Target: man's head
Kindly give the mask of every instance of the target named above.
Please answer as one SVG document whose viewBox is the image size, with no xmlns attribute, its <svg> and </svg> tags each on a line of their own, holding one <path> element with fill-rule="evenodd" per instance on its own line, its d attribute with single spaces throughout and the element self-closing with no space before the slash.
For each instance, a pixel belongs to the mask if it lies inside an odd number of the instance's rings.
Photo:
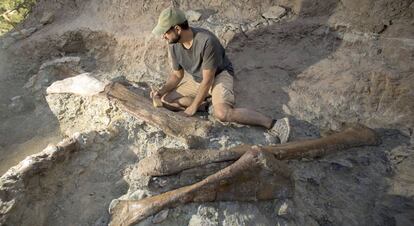
<svg viewBox="0 0 414 226">
<path fill-rule="evenodd" d="M 184 13 L 178 9 L 173 7 L 169 7 L 161 12 L 159 17 L 157 26 L 153 29 L 152 33 L 156 35 L 161 36 L 171 44 L 176 43 L 180 40 L 181 36 L 181 32 L 184 30 L 188 30 L 189 26 Z"/>
</svg>

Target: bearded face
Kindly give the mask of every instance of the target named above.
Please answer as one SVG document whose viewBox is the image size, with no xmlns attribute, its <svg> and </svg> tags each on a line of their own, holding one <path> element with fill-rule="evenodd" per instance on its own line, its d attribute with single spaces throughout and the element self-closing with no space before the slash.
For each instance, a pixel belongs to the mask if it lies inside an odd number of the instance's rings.
<svg viewBox="0 0 414 226">
<path fill-rule="evenodd" d="M 179 42 L 177 41 L 179 41 L 181 37 L 176 30 L 177 29 L 171 29 L 164 34 L 164 39 L 167 40 L 169 44 L 174 44 Z"/>
</svg>

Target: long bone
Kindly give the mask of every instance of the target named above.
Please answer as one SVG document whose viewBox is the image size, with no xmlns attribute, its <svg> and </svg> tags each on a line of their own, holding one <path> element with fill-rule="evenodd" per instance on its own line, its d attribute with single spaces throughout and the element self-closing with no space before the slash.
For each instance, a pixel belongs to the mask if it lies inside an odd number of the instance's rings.
<svg viewBox="0 0 414 226">
<path fill-rule="evenodd" d="M 177 189 L 158 195 L 136 201 L 132 200 L 121 200 L 110 210 L 112 217 L 110 225 L 115 226 L 121 226 L 132 225 L 164 209 L 191 202 L 224 201 L 249 201 L 266 200 L 283 197 L 290 196 L 293 189 L 289 177 L 289 169 L 281 162 L 275 159 L 272 154 L 255 149 L 252 149 L 243 155 L 241 158 L 231 165 L 197 183 Z"/>
<path fill-rule="evenodd" d="M 332 152 L 366 145 L 376 145 L 380 142 L 374 131 L 366 127 L 360 126 L 356 126 L 334 135 L 318 139 L 288 143 L 287 144 L 264 147 L 241 146 L 228 150 L 233 154 L 228 155 L 219 154 L 211 155 L 214 157 L 201 161 L 196 161 L 192 164 L 178 166 L 178 168 L 189 168 L 210 162 L 217 162 L 238 159 L 237 155 L 241 156 L 236 162 L 212 175 L 197 183 L 137 201 L 131 200 L 123 200 L 118 202 L 111 210 L 112 220 L 110 225 L 131 225 L 140 221 L 164 209 L 176 206 L 183 203 L 228 200 L 240 200 L 236 197 L 247 197 L 246 200 L 264 200 L 273 199 L 283 194 L 289 194 L 292 190 L 289 181 L 289 170 L 279 159 L 310 158 L 328 154 Z M 171 167 L 160 173 L 168 173 L 181 171 L 179 169 Z M 163 159 L 163 163 L 170 163 L 168 159 Z M 170 162 L 178 163 L 176 158 Z M 198 157 L 194 155 L 191 157 Z"/>
<path fill-rule="evenodd" d="M 280 160 L 289 159 L 312 158 L 328 154 L 333 152 L 361 146 L 378 144 L 379 140 L 374 131 L 362 125 L 355 125 L 341 132 L 325 137 L 316 139 L 292 142 L 270 146 L 259 147 L 263 150 L 274 154 L 276 158 Z M 148 176 L 160 176 L 174 174 L 186 169 L 204 165 L 211 163 L 235 160 L 254 147 L 247 145 L 241 145 L 230 149 L 222 150 L 214 150 L 210 149 L 204 150 L 186 150 L 162 148 L 155 154 L 145 158 L 138 163 L 138 171 L 141 175 Z"/>
<path fill-rule="evenodd" d="M 163 108 L 159 108 L 153 107 L 153 105 L 149 99 L 130 90 L 120 83 L 115 82 L 108 84 L 102 94 L 107 96 L 110 99 L 120 104 L 122 108 L 134 116 L 150 124 L 159 128 L 167 134 L 180 139 L 187 143 L 189 147 L 195 146 L 207 136 L 211 128 L 211 123 L 194 117 L 186 117 Z"/>
</svg>

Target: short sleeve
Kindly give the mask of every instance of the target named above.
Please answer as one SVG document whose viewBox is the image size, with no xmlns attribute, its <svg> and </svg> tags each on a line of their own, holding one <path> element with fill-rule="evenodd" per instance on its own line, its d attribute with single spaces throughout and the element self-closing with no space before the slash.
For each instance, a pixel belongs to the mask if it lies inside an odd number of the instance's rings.
<svg viewBox="0 0 414 226">
<path fill-rule="evenodd" d="M 216 69 L 219 67 L 220 59 L 219 52 L 220 54 L 220 52 L 212 39 L 207 39 L 205 44 L 203 52 L 202 69 Z"/>
<path fill-rule="evenodd" d="M 170 44 L 168 53 L 171 60 L 171 65 L 174 71 L 175 70 L 181 70 L 182 68 L 182 66 L 178 63 L 176 54 L 174 50 L 173 45 L 171 45 Z"/>
</svg>

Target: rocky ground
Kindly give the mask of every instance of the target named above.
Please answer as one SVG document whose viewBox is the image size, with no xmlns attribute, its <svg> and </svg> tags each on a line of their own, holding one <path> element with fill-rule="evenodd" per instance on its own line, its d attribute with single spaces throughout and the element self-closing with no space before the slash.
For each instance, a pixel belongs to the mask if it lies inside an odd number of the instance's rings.
<svg viewBox="0 0 414 226">
<path fill-rule="evenodd" d="M 414 166 L 414 117 L 413 69 L 414 54 L 414 3 L 410 0 L 387 1 L 356 0 L 234 1 L 173 1 L 187 12 L 191 24 L 212 30 L 221 40 L 236 69 L 235 87 L 236 105 L 255 109 L 273 117 L 289 116 L 294 130 L 292 141 L 322 136 L 341 129 L 345 124 L 358 122 L 375 129 L 382 138 L 382 144 L 377 147 L 356 148 L 315 160 L 291 160 L 287 162 L 293 172 L 294 190 L 291 196 L 264 202 L 228 202 L 194 203 L 169 209 L 147 219 L 137 225 L 414 225 L 414 182 L 412 178 Z M 160 130 L 122 111 L 117 104 L 103 97 L 83 97 L 70 94 L 46 94 L 45 90 L 52 82 L 87 72 L 102 81 L 128 81 L 137 86 L 145 84 L 160 85 L 169 69 L 165 43 L 149 34 L 160 11 L 172 3 L 168 1 L 58 1 L 40 0 L 28 19 L 13 31 L 0 38 L 0 154 L 0 204 L 0 225 L 106 225 L 109 221 L 108 207 L 113 199 L 140 199 L 198 181 L 230 163 L 216 163 L 164 177 L 137 177 L 137 163 L 162 147 L 186 148 L 185 144 L 165 134 Z M 206 148 L 226 148 L 241 144 L 266 144 L 274 142 L 263 129 L 236 125 L 223 125 L 208 117 L 215 125 Z M 74 135 L 83 141 L 80 150 L 70 154 L 64 159 L 49 159 L 37 153 L 51 143 Z M 33 165 L 42 165 L 37 173 L 25 178 L 19 169 L 29 161 Z M 36 154 L 22 162 L 27 155 Z M 20 162 L 18 167 L 10 168 Z"/>
</svg>

